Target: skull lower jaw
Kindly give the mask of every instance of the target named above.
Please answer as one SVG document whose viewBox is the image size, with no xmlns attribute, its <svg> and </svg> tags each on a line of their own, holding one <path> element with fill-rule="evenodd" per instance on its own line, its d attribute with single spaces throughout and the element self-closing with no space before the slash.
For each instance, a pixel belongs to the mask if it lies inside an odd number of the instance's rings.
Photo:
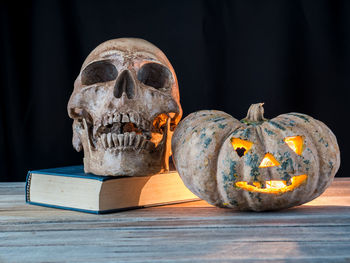
<svg viewBox="0 0 350 263">
<path fill-rule="evenodd" d="M 163 151 L 159 150 L 151 153 L 146 150 L 142 150 L 138 152 L 132 151 L 115 151 L 97 150 L 90 153 L 85 154 L 84 161 L 84 166 L 85 172 L 100 175 L 125 176 L 145 176 L 154 174 L 163 171 L 164 163 L 166 161 L 164 156 Z"/>
<path fill-rule="evenodd" d="M 155 143 L 150 140 L 142 139 L 138 135 L 135 143 L 131 145 L 127 143 L 127 140 L 123 140 L 124 144 L 120 144 L 119 146 L 112 145 L 107 143 L 107 147 L 100 139 L 97 143 L 92 143 L 92 134 L 88 128 L 80 130 L 79 134 L 83 145 L 84 153 L 84 169 L 86 173 L 92 173 L 97 175 L 110 176 L 146 176 L 155 174 L 167 170 L 168 168 L 169 150 L 165 147 L 170 144 L 171 134 L 169 130 L 169 126 L 170 122 L 168 121 L 162 132 L 161 138 L 158 143 Z M 129 137 L 128 133 L 121 136 L 125 139 Z M 137 143 L 137 139 L 141 140 L 142 142 Z"/>
</svg>

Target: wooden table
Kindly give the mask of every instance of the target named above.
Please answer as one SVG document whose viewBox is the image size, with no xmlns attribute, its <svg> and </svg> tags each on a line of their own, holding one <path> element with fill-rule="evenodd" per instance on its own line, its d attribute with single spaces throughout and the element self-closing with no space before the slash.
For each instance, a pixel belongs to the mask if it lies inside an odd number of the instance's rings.
<svg viewBox="0 0 350 263">
<path fill-rule="evenodd" d="M 24 199 L 24 183 L 0 183 L 0 262 L 150 262 L 267 262 L 350 262 L 350 178 L 335 180 L 330 188 L 319 198 L 307 204 L 283 211 L 258 213 L 254 212 L 242 212 L 212 207 L 203 201 L 128 211 L 105 215 L 97 215 L 26 205 Z"/>
</svg>

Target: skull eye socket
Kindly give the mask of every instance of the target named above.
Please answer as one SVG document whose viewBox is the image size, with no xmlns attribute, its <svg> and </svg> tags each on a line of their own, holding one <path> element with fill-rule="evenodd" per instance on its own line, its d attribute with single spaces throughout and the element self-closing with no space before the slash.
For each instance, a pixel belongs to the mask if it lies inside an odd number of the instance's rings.
<svg viewBox="0 0 350 263">
<path fill-rule="evenodd" d="M 171 84 L 170 81 L 172 79 L 172 75 L 169 69 L 162 65 L 157 63 L 148 63 L 144 65 L 143 65 L 139 71 L 138 72 L 137 77 L 139 81 L 148 86 L 150 86 L 156 89 L 165 89 L 169 88 Z"/>
<path fill-rule="evenodd" d="M 237 138 L 231 138 L 231 143 L 234 149 L 238 155 L 240 157 L 244 156 L 251 148 L 253 144 L 252 142 L 245 140 L 244 140 Z"/>
<path fill-rule="evenodd" d="M 293 150 L 296 154 L 301 155 L 303 151 L 303 137 L 301 136 L 289 136 L 291 137 L 286 137 L 284 140 L 285 142 L 291 150 Z"/>
<path fill-rule="evenodd" d="M 115 66 L 110 62 L 105 60 L 106 61 L 100 61 L 94 62 L 90 64 L 82 71 L 81 76 L 81 80 L 83 85 L 91 85 L 97 83 L 107 82 L 116 79 L 118 72 Z"/>
</svg>

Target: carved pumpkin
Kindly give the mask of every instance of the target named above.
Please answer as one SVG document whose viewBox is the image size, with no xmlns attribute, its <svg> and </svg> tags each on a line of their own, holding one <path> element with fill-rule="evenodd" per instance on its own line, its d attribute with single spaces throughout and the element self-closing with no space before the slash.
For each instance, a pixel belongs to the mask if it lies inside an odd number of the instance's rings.
<svg viewBox="0 0 350 263">
<path fill-rule="evenodd" d="M 216 206 L 259 211 L 287 208 L 305 203 L 319 196 L 331 183 L 340 165 L 340 154 L 336 138 L 329 128 L 321 122 L 305 114 L 295 113 L 284 114 L 270 120 L 263 118 L 264 109 L 262 103 L 251 105 L 246 118 L 240 121 L 221 111 L 200 111 L 191 114 L 182 121 L 175 131 L 172 141 L 173 158 L 177 169 L 186 186 L 199 197 Z"/>
</svg>

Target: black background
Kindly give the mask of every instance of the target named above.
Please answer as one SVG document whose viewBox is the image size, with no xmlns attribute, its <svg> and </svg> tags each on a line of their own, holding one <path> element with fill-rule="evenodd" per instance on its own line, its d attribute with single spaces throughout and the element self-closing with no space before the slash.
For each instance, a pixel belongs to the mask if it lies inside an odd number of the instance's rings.
<svg viewBox="0 0 350 263">
<path fill-rule="evenodd" d="M 52 1 L 43 0 L 14 4 L 1 3 L 0 18 L 0 160 L 0 181 L 24 181 L 27 170 L 55 167 L 82 163 L 82 153 L 76 153 L 71 146 L 71 120 L 67 117 L 66 105 L 73 88 L 73 83 L 85 58 L 98 44 L 109 39 L 124 37 L 137 37 L 146 39 L 162 49 L 171 62 L 177 74 L 184 116 L 201 109 L 217 109 L 225 111 L 239 119 L 244 118 L 250 103 L 265 102 L 265 117 L 269 118 L 292 111 L 308 114 L 326 123 L 336 134 L 341 149 L 342 165 L 337 176 L 350 176 L 350 168 L 345 165 L 350 155 L 350 141 L 347 128 L 350 79 L 350 1 L 246 1 L 101 1 Z"/>
</svg>

